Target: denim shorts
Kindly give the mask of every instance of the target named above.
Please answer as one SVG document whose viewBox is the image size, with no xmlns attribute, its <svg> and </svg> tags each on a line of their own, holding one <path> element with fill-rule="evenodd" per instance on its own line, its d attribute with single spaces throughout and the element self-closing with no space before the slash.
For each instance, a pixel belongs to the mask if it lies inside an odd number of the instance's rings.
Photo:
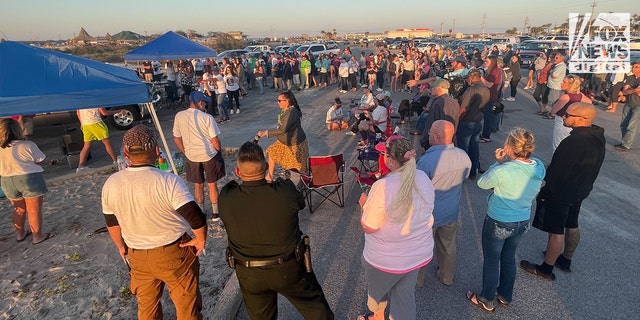
<svg viewBox="0 0 640 320">
<path fill-rule="evenodd" d="M 2 189 L 8 199 L 13 200 L 18 200 L 24 198 L 35 198 L 43 195 L 48 191 L 45 180 L 41 172 L 8 177 L 4 176 L 1 179 Z"/>
</svg>

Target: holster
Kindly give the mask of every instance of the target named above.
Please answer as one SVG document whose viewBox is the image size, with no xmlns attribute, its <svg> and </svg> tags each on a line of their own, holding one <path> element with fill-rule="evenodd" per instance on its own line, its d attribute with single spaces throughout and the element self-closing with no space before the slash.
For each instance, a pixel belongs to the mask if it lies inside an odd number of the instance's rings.
<svg viewBox="0 0 640 320">
<path fill-rule="evenodd" d="M 228 265 L 231 269 L 235 269 L 235 261 L 232 253 L 229 247 L 227 247 L 226 250 L 226 260 Z"/>
<path fill-rule="evenodd" d="M 311 273 L 313 271 L 312 268 L 310 252 L 310 238 L 306 235 L 302 235 L 301 239 L 295 249 L 296 260 L 299 261 L 303 260 L 305 268 L 307 273 Z"/>
</svg>

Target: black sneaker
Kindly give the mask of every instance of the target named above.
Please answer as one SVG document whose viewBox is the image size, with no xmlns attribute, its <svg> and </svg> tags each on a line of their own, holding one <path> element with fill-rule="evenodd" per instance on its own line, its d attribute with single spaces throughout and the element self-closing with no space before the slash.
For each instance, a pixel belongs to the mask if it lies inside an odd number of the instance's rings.
<svg viewBox="0 0 640 320">
<path fill-rule="evenodd" d="M 630 148 L 625 146 L 621 144 L 617 144 L 619 145 L 615 145 L 614 148 L 619 151 L 629 151 L 630 149 Z"/>
<path fill-rule="evenodd" d="M 524 260 L 523 259 L 520 263 L 520 267 L 525 271 L 531 274 L 532 274 L 549 281 L 554 281 L 556 277 L 555 278 L 555 274 L 551 273 L 546 273 L 541 270 L 540 265 L 534 264 L 528 261 Z"/>
<path fill-rule="evenodd" d="M 220 217 L 218 213 L 213 213 L 212 216 L 211 221 L 214 222 L 220 221 Z"/>
</svg>

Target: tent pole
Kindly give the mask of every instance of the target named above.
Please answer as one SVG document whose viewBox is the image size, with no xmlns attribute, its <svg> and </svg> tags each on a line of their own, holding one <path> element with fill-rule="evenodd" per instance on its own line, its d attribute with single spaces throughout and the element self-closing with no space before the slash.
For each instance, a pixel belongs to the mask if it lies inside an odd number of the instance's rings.
<svg viewBox="0 0 640 320">
<path fill-rule="evenodd" d="M 164 149 L 166 151 L 166 155 L 168 159 L 174 173 L 174 174 L 178 175 L 177 171 L 166 140 L 161 126 L 153 105 L 150 101 L 144 104 L 147 108 L 149 112 L 156 127 L 160 134 L 160 137 L 163 143 Z"/>
</svg>

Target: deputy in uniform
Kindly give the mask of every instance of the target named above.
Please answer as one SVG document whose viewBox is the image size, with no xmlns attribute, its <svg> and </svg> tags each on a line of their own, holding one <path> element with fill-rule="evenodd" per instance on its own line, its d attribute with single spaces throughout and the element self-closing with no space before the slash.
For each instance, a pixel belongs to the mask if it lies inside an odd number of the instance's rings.
<svg viewBox="0 0 640 320">
<path fill-rule="evenodd" d="M 306 246 L 301 241 L 302 233 L 299 227 L 298 212 L 305 207 L 304 197 L 290 180 L 277 179 L 272 183 L 267 183 L 265 177 L 267 166 L 262 148 L 257 143 L 247 142 L 240 147 L 235 171 L 242 181 L 241 185 L 233 180 L 222 188 L 218 201 L 221 218 L 227 231 L 229 247 L 227 259 L 230 265 L 235 268 L 247 311 L 252 319 L 277 319 L 277 293 L 282 294 L 295 306 L 305 319 L 335 319 L 322 290 L 309 264 L 305 268 L 304 255 Z"/>
</svg>

